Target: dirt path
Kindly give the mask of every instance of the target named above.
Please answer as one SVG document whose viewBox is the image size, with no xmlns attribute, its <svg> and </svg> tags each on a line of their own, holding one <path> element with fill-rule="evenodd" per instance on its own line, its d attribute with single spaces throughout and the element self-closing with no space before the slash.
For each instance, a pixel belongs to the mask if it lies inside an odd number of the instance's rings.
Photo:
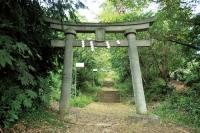
<svg viewBox="0 0 200 133">
<path fill-rule="evenodd" d="M 70 115 L 70 118 L 69 133 L 187 133 L 191 132 L 186 130 L 180 127 L 175 126 L 172 124 L 147 124 L 141 122 L 135 123 L 131 115 L 135 112 L 134 108 L 129 105 L 124 104 L 120 103 L 93 103 L 84 108 L 72 108 Z"/>
<path fill-rule="evenodd" d="M 92 103 L 87 106 L 84 108 L 72 108 L 69 115 L 70 119 L 69 124 L 70 122 L 69 129 L 69 133 L 189 133 L 190 131 L 180 127 L 178 127 L 172 124 L 159 124 L 145 123 L 141 121 L 140 122 L 136 122 L 132 116 L 136 114 L 134 106 L 129 105 L 121 103 L 105 103 L 95 102 L 97 103 Z M 102 90 L 105 91 L 113 90 L 112 85 L 113 87 L 113 82 L 111 78 L 106 78 Z"/>
<path fill-rule="evenodd" d="M 70 110 L 68 115 L 66 115 L 66 119 L 60 121 L 60 120 L 55 117 L 48 118 L 48 121 L 53 121 L 53 124 L 44 120 L 44 122 L 39 122 L 35 119 L 36 123 L 41 123 L 35 127 L 29 126 L 35 124 L 30 124 L 26 127 L 23 122 L 15 125 L 12 132 L 15 133 L 19 133 L 23 132 L 30 133 L 68 133 L 193 133 L 188 129 L 181 127 L 177 126 L 174 124 L 164 123 L 158 124 L 160 123 L 149 123 L 142 121 L 136 122 L 132 115 L 136 114 L 135 107 L 132 105 L 120 103 L 106 103 L 94 102 L 83 108 L 73 107 Z M 113 86 L 111 78 L 107 78 L 102 90 L 107 91 L 113 90 L 112 86 Z M 58 110 L 58 104 L 56 101 L 55 104 L 52 108 L 54 110 Z M 56 117 L 56 113 L 51 113 L 54 114 Z"/>
</svg>

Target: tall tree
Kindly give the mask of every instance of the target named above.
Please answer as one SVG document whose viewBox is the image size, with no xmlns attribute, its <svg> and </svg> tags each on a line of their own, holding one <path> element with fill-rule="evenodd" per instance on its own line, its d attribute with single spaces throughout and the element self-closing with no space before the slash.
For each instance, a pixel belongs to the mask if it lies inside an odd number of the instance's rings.
<svg viewBox="0 0 200 133">
<path fill-rule="evenodd" d="M 57 17 L 62 18 L 64 14 L 69 20 L 76 19 L 72 16 L 75 15 L 76 8 L 82 6 L 80 2 L 66 1 L 60 0 L 56 1 L 52 0 L 47 1 L 35 0 L 5 0 L 7 1 L 1 0 L 0 3 L 1 6 L 0 9 L 0 71 L 1 75 L 0 80 L 0 119 L 1 119 L 0 123 L 1 127 L 5 127 L 17 120 L 22 112 L 28 111 L 33 108 L 37 108 L 49 102 L 51 90 L 49 86 L 50 82 L 48 78 L 49 71 L 53 70 L 55 66 L 54 60 L 58 51 L 53 51 L 50 47 L 49 38 L 52 38 L 53 33 L 45 22 L 44 17 Z M 67 11 L 70 15 L 65 14 Z M 43 7 L 41 3 L 44 5 Z"/>
</svg>

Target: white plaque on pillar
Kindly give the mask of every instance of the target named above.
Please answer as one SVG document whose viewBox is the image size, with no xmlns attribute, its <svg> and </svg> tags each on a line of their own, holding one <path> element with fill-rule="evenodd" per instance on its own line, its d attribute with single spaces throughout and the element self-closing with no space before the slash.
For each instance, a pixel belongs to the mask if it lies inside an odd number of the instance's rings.
<svg viewBox="0 0 200 133">
<path fill-rule="evenodd" d="M 79 68 L 83 68 L 84 67 L 84 63 L 76 63 L 76 67 Z"/>
<path fill-rule="evenodd" d="M 97 72 L 99 70 L 97 69 L 93 69 L 93 72 Z"/>
</svg>

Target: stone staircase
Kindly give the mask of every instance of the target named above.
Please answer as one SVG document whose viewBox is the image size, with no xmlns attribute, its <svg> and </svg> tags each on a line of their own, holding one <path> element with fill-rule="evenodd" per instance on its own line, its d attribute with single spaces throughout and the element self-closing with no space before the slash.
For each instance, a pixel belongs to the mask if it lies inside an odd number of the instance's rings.
<svg viewBox="0 0 200 133">
<path fill-rule="evenodd" d="M 112 103 L 120 102 L 120 94 L 118 90 L 112 88 L 113 84 L 113 81 L 111 80 L 108 80 L 104 81 L 103 87 L 101 91 L 99 91 L 97 95 L 98 99 L 99 102 Z"/>
</svg>

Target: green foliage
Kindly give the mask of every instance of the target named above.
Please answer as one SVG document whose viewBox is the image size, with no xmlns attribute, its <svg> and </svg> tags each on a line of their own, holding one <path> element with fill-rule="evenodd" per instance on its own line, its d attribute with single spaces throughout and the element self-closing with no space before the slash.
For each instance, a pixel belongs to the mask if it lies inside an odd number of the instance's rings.
<svg viewBox="0 0 200 133">
<path fill-rule="evenodd" d="M 60 97 L 61 83 L 62 80 L 61 77 L 62 74 L 60 73 L 63 71 L 59 70 L 56 72 L 50 72 L 50 73 L 49 77 L 51 82 L 51 86 L 50 86 L 52 91 L 51 94 L 52 99 L 58 101 L 59 101 Z"/>
<path fill-rule="evenodd" d="M 118 8 L 119 11 L 119 7 L 117 6 L 121 6 L 121 8 L 124 8 L 134 9 L 134 11 L 140 10 L 146 6 L 150 1 L 151 0 L 142 0 L 144 1 L 137 0 L 131 1 L 133 0 L 127 0 L 123 1 L 119 0 L 110 0 L 108 1 L 112 2 L 113 5 Z M 123 10 L 126 11 L 125 9 Z"/>
<path fill-rule="evenodd" d="M 29 127 L 30 128 L 34 128 L 41 127 L 44 123 L 54 127 L 51 129 L 55 128 L 55 132 L 56 130 L 56 128 L 67 128 L 65 127 L 66 123 L 64 123 L 64 121 L 59 120 L 58 117 L 59 117 L 57 113 L 49 111 L 48 112 L 46 108 L 39 108 L 39 109 L 31 111 L 32 112 L 28 112 L 22 115 L 23 119 L 21 120 L 24 122 L 25 126 Z"/>
<path fill-rule="evenodd" d="M 173 73 L 183 68 L 188 69 L 185 64 L 196 64 L 187 57 L 194 57 L 195 54 L 192 51 L 176 45 L 172 40 L 176 40 L 183 41 L 189 40 L 190 29 L 192 25 L 191 26 L 190 20 L 192 15 L 190 7 L 185 7 L 185 5 L 181 5 L 180 1 L 157 1 L 160 5 L 157 13 L 145 12 L 143 11 L 144 7 L 148 5 L 151 1 L 141 1 L 143 2 L 136 1 L 132 1 L 128 0 L 123 2 L 118 0 L 111 0 L 103 5 L 104 10 L 100 16 L 102 22 L 123 22 L 139 20 L 145 19 L 150 17 L 154 15 L 156 19 L 148 32 L 143 32 L 137 33 L 136 37 L 139 41 L 139 39 L 153 39 L 151 43 L 151 47 L 147 48 L 138 48 L 143 81 L 146 95 L 147 99 L 151 101 L 158 100 L 164 100 L 164 97 L 172 92 L 173 88 L 169 87 L 168 83 L 173 77 Z M 114 49 L 114 47 L 111 51 L 112 55 L 111 59 L 112 65 L 119 77 L 118 82 L 119 86 L 125 86 L 127 79 L 130 79 L 130 73 L 131 75 L 129 64 L 128 53 L 128 49 Z M 192 65 L 189 69 L 189 71 L 187 74 L 183 74 L 184 78 L 183 82 L 184 81 L 188 84 L 195 82 L 198 82 L 199 72 L 198 70 L 199 66 Z M 108 39 L 120 39 L 124 36 L 117 35 L 113 35 Z M 198 22 L 195 20 L 199 18 L 197 16 L 194 20 L 194 26 L 194 27 L 198 26 Z M 120 87 L 126 90 L 127 88 L 132 90 L 132 88 L 127 86 L 128 87 Z M 196 60 L 199 58 L 197 57 L 191 59 Z M 180 75 L 179 78 L 175 78 L 176 80 L 180 80 Z M 133 6 L 134 4 L 139 6 Z M 197 33 L 196 31 L 193 32 Z"/>
<path fill-rule="evenodd" d="M 162 79 L 162 78 L 159 78 L 155 79 L 155 81 L 152 81 L 152 82 L 149 87 L 148 85 L 146 88 L 145 96 L 146 96 L 147 101 L 161 101 L 165 100 L 167 96 L 168 96 L 172 93 L 173 89 L 173 88 L 166 83 L 167 82 Z"/>
<path fill-rule="evenodd" d="M 178 69 L 172 73 L 172 78 L 175 78 L 173 79 L 181 81 L 183 82 L 189 86 L 190 86 L 194 83 L 198 83 L 200 78 L 199 70 L 200 64 L 198 60 L 197 59 L 199 58 L 195 59 L 194 59 L 188 62 L 188 60 L 185 64 L 183 68 L 179 69 Z"/>
<path fill-rule="evenodd" d="M 73 70 L 73 74 L 76 74 L 77 81 L 76 84 L 77 82 L 77 90 L 81 92 L 84 92 L 92 89 L 93 79 L 94 74 L 92 70 L 95 68 L 96 68 L 96 62 L 95 57 L 94 59 L 95 53 L 93 52 L 91 53 L 90 49 L 77 49 L 79 48 L 75 49 L 74 54 L 74 62 L 75 62 L 74 64 L 77 62 L 84 62 L 85 67 L 84 68 L 76 69 L 75 66 L 75 64 Z M 96 81 L 98 77 L 95 76 L 94 79 Z M 75 75 L 72 76 L 75 78 Z M 76 70 L 76 73 L 75 72 Z"/>
<path fill-rule="evenodd" d="M 76 10 L 81 8 L 85 8 L 85 5 L 79 0 L 78 0 L 75 2 L 70 1 L 66 0 L 62 1 L 60 0 L 56 1 L 52 0 L 47 1 L 49 2 L 45 1 L 45 2 L 48 6 L 48 8 L 47 8 L 45 13 L 46 15 L 57 19 L 57 20 L 74 22 L 75 20 L 75 22 L 79 21 L 79 18 L 77 17 Z"/>
<path fill-rule="evenodd" d="M 129 22 L 135 20 L 140 20 L 142 19 L 154 15 L 151 12 L 145 13 L 145 11 L 143 11 L 148 5 L 149 4 L 148 0 L 142 1 L 134 1 L 128 0 L 124 1 L 116 0 L 107 0 L 107 1 L 103 6 L 103 11 L 100 15 L 100 20 L 103 22 Z"/>
<path fill-rule="evenodd" d="M 55 1 L 44 1 L 48 6 L 44 8 L 40 5 L 40 1 L 34 0 L 27 0 L 19 1 L 10 0 L 6 1 L 1 1 L 0 16 L 0 71 L 1 75 L 0 80 L 0 124 L 0 128 L 4 127 L 8 127 L 18 120 L 20 116 L 23 112 L 27 112 L 33 109 L 36 109 L 49 104 L 51 98 L 52 84 L 51 80 L 48 76 L 50 70 L 53 70 L 56 66 L 54 62 L 58 53 L 58 56 L 61 52 L 57 50 L 53 50 L 48 46 L 50 46 L 49 39 L 52 38 L 52 31 L 48 27 L 44 20 L 45 16 L 53 17 L 58 18 L 58 16 L 62 16 L 64 9 L 68 9 L 70 15 L 68 19 L 74 18 L 75 12 L 75 8 L 79 8 L 81 4 L 79 1 L 72 3 L 65 1 Z"/>
<path fill-rule="evenodd" d="M 112 67 L 117 71 L 118 75 L 120 81 L 123 82 L 125 79 L 126 81 L 126 78 L 130 77 L 130 68 L 128 54 L 128 50 L 127 48 L 123 48 L 119 49 L 115 48 L 116 49 L 112 49 L 111 52 L 112 57 L 111 59 Z"/>
<path fill-rule="evenodd" d="M 122 101 L 126 101 L 131 99 L 133 96 L 133 91 L 131 78 L 128 78 L 128 79 L 122 82 L 117 82 L 114 84 L 114 88 L 118 89 L 120 92 L 120 96 Z"/>
<path fill-rule="evenodd" d="M 194 86 L 185 92 L 175 92 L 164 102 L 157 108 L 156 108 L 154 112 L 163 118 L 164 120 L 173 121 L 177 123 L 178 123 L 189 126 L 198 127 L 199 129 L 200 125 L 200 110 L 199 106 L 200 102 L 199 95 L 200 94 L 199 90 L 200 84 L 196 84 L 198 85 Z"/>
<path fill-rule="evenodd" d="M 81 88 L 82 86 L 81 90 L 86 93 L 91 93 L 95 92 L 95 87 L 93 87 L 91 83 L 87 81 L 85 81 L 81 83 Z"/>
<path fill-rule="evenodd" d="M 0 128 L 9 126 L 17 120 L 18 120 L 22 113 L 48 105 L 52 98 L 58 101 L 59 97 L 61 82 L 61 71 L 63 60 L 63 50 L 51 49 L 49 41 L 50 38 L 63 38 L 63 34 L 50 31 L 44 20 L 44 16 L 55 18 L 64 21 L 79 21 L 75 14 L 77 8 L 82 8 L 85 6 L 79 1 L 74 2 L 68 1 L 43 1 L 48 6 L 42 7 L 39 0 L 23 0 L 17 1 L 11 0 L 1 1 L 0 16 L 0 71 L 1 75 L 0 80 Z M 193 124 L 199 126 L 199 83 L 200 76 L 199 73 L 199 56 L 195 51 L 175 45 L 174 41 L 190 42 L 195 44 L 200 42 L 199 35 L 199 16 L 192 17 L 191 8 L 181 4 L 180 0 L 171 1 L 162 0 L 157 1 L 160 5 L 158 13 L 155 14 L 156 20 L 149 32 L 137 33 L 137 39 L 147 39 L 151 37 L 154 39 L 151 47 L 147 49 L 139 49 L 140 60 L 144 85 L 147 93 L 146 96 L 151 100 L 163 100 L 165 96 L 171 94 L 172 88 L 167 87 L 167 83 L 171 78 L 184 82 L 193 88 L 184 93 L 174 93 L 158 111 L 162 114 L 184 122 L 189 121 Z M 92 84 L 94 79 L 95 85 L 102 85 L 103 74 L 99 72 L 95 73 L 91 72 L 93 68 L 108 70 L 114 68 L 118 75 L 118 83 L 115 88 L 122 90 L 122 95 L 126 96 L 128 93 L 132 92 L 128 54 L 128 49 L 111 49 L 113 50 L 97 49 L 93 53 L 88 49 L 77 49 L 74 50 L 74 62 L 85 62 L 85 68 L 77 71 L 77 86 L 80 96 L 75 98 L 71 101 L 71 105 L 83 107 L 93 101 L 91 97 L 81 95 L 81 92 L 86 93 L 94 93 L 97 89 Z M 111 0 L 105 4 L 103 12 L 100 16 L 101 22 L 125 22 L 144 19 L 152 16 L 154 13 L 144 13 L 143 9 L 149 4 L 150 0 L 140 1 L 133 1 L 129 0 L 123 1 L 115 0 Z M 125 39 L 121 34 L 112 34 L 106 37 L 109 39 Z M 87 37 L 93 40 L 94 36 L 85 36 L 81 35 L 79 38 L 84 39 Z M 41 116 L 37 113 L 32 116 Z M 111 59 L 108 53 L 111 52 Z M 47 114 L 43 117 L 49 117 Z"/>
<path fill-rule="evenodd" d="M 33 86 L 25 87 L 22 89 L 19 88 L 19 86 L 8 86 L 10 87 L 6 90 L 4 92 L 1 97 L 1 107 L 2 107 L 0 111 L 1 120 L 4 120 L 2 124 L 2 126 L 8 127 L 9 126 L 19 118 L 18 116 L 20 115 L 22 111 L 24 112 L 34 109 L 38 107 L 42 104 L 49 104 L 50 98 L 50 92 L 48 80 L 40 77 L 38 82 L 37 83 L 37 87 L 39 92 L 29 89 L 34 87 Z M 3 83 L 7 85 L 9 84 Z"/>
<path fill-rule="evenodd" d="M 73 79 L 76 79 L 75 78 L 75 74 L 76 74 L 77 82 L 77 86 L 78 92 L 87 93 L 92 93 L 96 91 L 96 86 L 100 86 L 102 84 L 105 72 L 101 71 L 105 69 L 106 70 L 110 68 L 109 59 L 109 57 L 107 49 L 95 49 L 95 51 L 93 52 L 88 48 L 77 48 L 75 49 L 74 50 L 74 60 L 73 75 Z M 75 63 L 77 63 L 78 62 L 84 62 L 85 67 L 83 68 L 75 68 Z M 93 69 L 98 69 L 98 72 L 93 72 Z M 85 38 L 85 36 L 80 36 L 80 38 Z M 93 36 L 88 36 L 91 37 Z M 75 84 L 74 82 L 72 83 Z M 73 89 L 72 92 L 73 94 Z M 74 81 L 76 80 L 72 80 Z M 76 73 L 75 72 L 76 70 Z"/>
<path fill-rule="evenodd" d="M 1 62 L 0 63 L 1 67 L 5 67 L 6 64 L 11 65 L 12 65 L 12 60 L 13 58 L 9 55 L 11 54 L 7 54 L 9 53 L 5 51 L 7 50 L 0 50 L 0 58 Z"/>
<path fill-rule="evenodd" d="M 80 96 L 74 98 L 70 100 L 70 105 L 76 107 L 84 107 L 93 102 L 93 100 L 91 96 L 82 95 L 78 95 Z"/>
</svg>

